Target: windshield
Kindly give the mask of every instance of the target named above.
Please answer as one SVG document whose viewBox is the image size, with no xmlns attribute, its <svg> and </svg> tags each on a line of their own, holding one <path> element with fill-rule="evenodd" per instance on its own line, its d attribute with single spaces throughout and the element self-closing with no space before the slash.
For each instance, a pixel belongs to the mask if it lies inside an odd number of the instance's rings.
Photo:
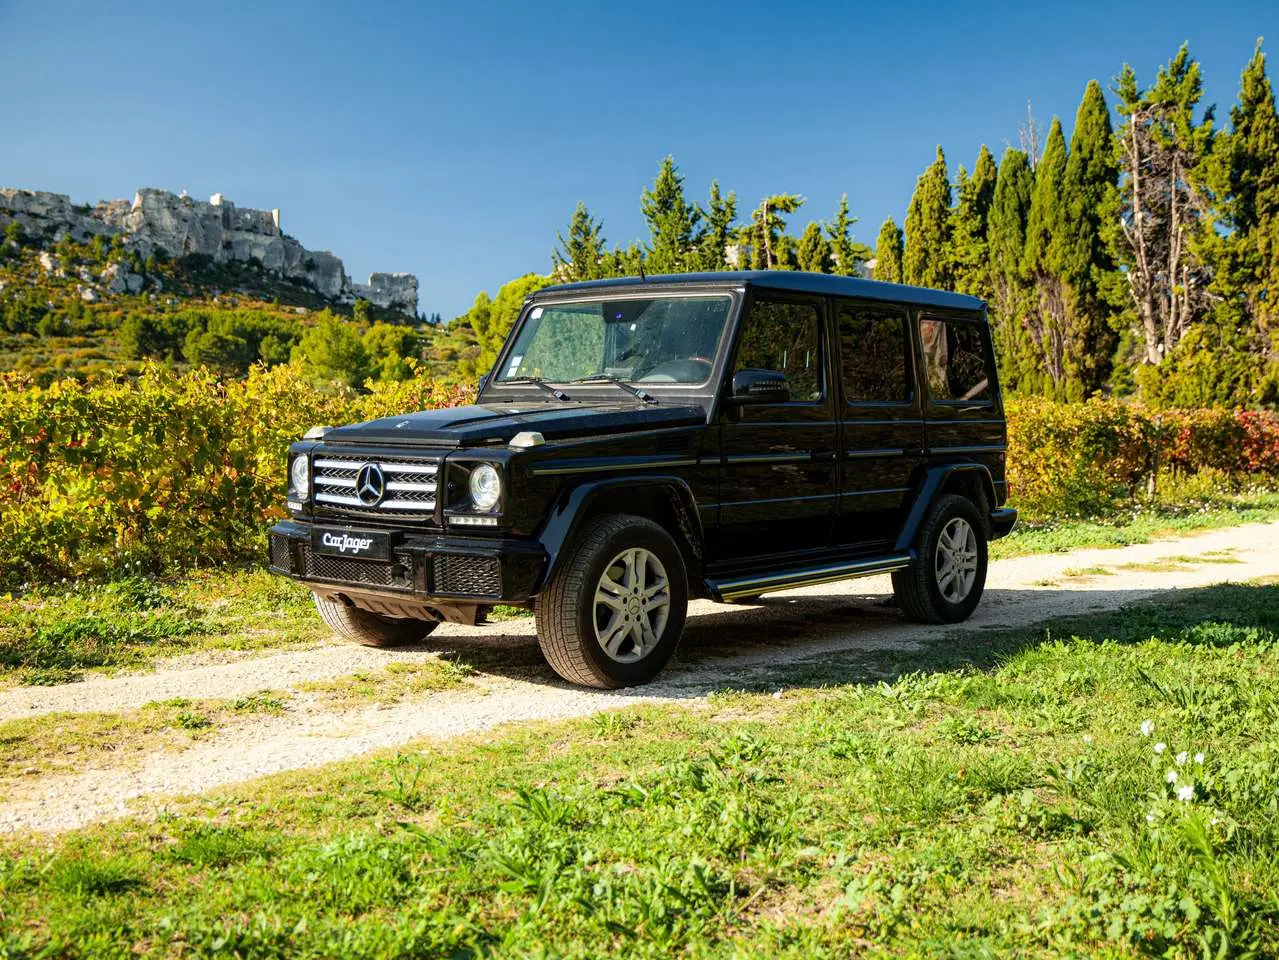
<svg viewBox="0 0 1279 960">
<path fill-rule="evenodd" d="M 729 313 L 731 298 L 718 296 L 662 296 L 538 305 L 528 312 L 497 382 L 533 378 L 560 383 L 606 376 L 634 382 L 696 384 L 706 381 Z"/>
</svg>

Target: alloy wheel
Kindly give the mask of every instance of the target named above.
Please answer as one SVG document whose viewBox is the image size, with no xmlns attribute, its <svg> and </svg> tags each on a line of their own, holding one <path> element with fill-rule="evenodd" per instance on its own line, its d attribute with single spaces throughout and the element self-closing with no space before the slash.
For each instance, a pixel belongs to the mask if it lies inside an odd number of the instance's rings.
<svg viewBox="0 0 1279 960">
<path fill-rule="evenodd" d="M 666 570 L 656 555 L 645 548 L 631 548 L 621 552 L 607 565 L 600 578 L 595 592 L 593 618 L 596 638 L 606 655 L 617 662 L 628 663 L 640 660 L 653 650 L 663 635 L 670 612 L 671 596 Z"/>
<path fill-rule="evenodd" d="M 935 574 L 938 590 L 947 602 L 957 604 L 963 602 L 972 590 L 977 575 L 978 555 L 976 534 L 969 522 L 961 517 L 954 517 L 943 529 L 938 539 L 935 555 Z"/>
</svg>

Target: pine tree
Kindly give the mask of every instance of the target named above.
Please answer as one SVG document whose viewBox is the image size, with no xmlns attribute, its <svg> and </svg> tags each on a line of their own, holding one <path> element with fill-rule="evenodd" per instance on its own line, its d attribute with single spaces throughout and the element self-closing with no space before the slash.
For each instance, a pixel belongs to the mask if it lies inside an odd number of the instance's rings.
<svg viewBox="0 0 1279 960">
<path fill-rule="evenodd" d="M 1103 212 L 1114 205 L 1118 176 L 1109 111 L 1100 83 L 1090 80 L 1077 112 L 1063 183 L 1065 217 L 1062 238 L 1062 266 L 1066 330 L 1065 399 L 1079 400 L 1102 389 L 1110 377 L 1117 339 L 1111 320 L 1122 282 L 1102 231 Z"/>
<path fill-rule="evenodd" d="M 997 180 L 997 171 L 993 157 L 984 144 L 980 150 L 971 178 L 960 166 L 956 187 L 957 203 L 951 214 L 951 269 L 956 290 L 986 299 L 991 297 L 989 262 L 987 247 L 987 223 Z"/>
<path fill-rule="evenodd" d="M 1022 273 L 1027 223 L 1034 181 L 1028 155 L 1024 151 L 1008 147 L 1000 163 L 987 226 L 987 240 L 992 294 L 991 318 L 1003 384 L 1007 390 L 1019 390 L 1027 378 L 1033 381 L 1038 365 L 1025 322 L 1028 288 Z"/>
<path fill-rule="evenodd" d="M 1063 187 L 1068 159 L 1066 144 L 1059 119 L 1054 116 L 1046 141 L 1043 155 L 1036 168 L 1027 228 L 1022 274 L 1031 286 L 1033 295 L 1027 326 L 1036 350 L 1043 379 L 1034 387 L 1040 392 L 1058 398 L 1063 397 L 1067 345 L 1066 338 L 1065 293 L 1063 278 L 1067 220 Z"/>
<path fill-rule="evenodd" d="M 734 223 L 736 215 L 736 197 L 734 191 L 722 196 L 717 180 L 711 182 L 708 207 L 701 213 L 705 226 L 700 239 L 698 261 L 699 269 L 711 271 L 728 269 L 730 265 L 727 259 L 727 252 L 734 233 Z"/>
<path fill-rule="evenodd" d="M 871 258 L 872 252 L 868 246 L 852 240 L 851 229 L 858 219 L 849 215 L 847 194 L 843 194 L 835 219 L 825 228 L 829 239 L 832 263 L 831 271 L 837 275 L 850 276 L 859 275 L 862 263 Z"/>
<path fill-rule="evenodd" d="M 1214 269 L 1212 292 L 1218 298 L 1214 314 L 1218 329 L 1217 338 L 1223 348 L 1247 352 L 1265 360 L 1265 369 L 1254 362 L 1241 367 L 1250 373 L 1245 382 L 1226 385 L 1225 403 L 1276 403 L 1279 378 L 1279 277 L 1279 119 L 1274 92 L 1265 68 L 1265 57 L 1259 40 L 1253 55 L 1242 74 L 1238 102 L 1232 107 L 1230 133 L 1218 135 L 1210 167 L 1210 185 L 1217 199 L 1216 223 L 1205 231 L 1205 252 L 1211 257 Z M 1224 360 L 1219 366 L 1236 366 Z"/>
<path fill-rule="evenodd" d="M 875 255 L 874 276 L 876 280 L 894 283 L 903 283 L 902 265 L 903 261 L 903 233 L 891 217 L 884 221 L 879 231 Z"/>
<path fill-rule="evenodd" d="M 567 239 L 561 234 L 557 235 L 559 246 L 552 252 L 553 274 L 559 279 L 568 282 L 598 279 L 604 276 L 603 263 L 605 252 L 605 241 L 602 235 L 602 223 L 593 219 L 584 202 L 579 202 L 571 219 Z"/>
<path fill-rule="evenodd" d="M 1154 85 L 1142 92 L 1132 68 L 1126 64 L 1117 82 L 1118 112 L 1126 119 L 1118 135 L 1121 171 L 1119 231 L 1109 230 L 1115 252 L 1126 272 L 1127 286 L 1136 315 L 1146 365 L 1155 366 L 1172 351 L 1204 309 L 1206 276 L 1193 244 L 1201 232 L 1205 201 L 1201 163 L 1211 150 L 1214 132 L 1211 109 L 1196 121 L 1195 112 L 1202 95 L 1201 71 L 1184 44 L 1174 58 L 1158 72 Z"/>
<path fill-rule="evenodd" d="M 945 157 L 942 148 L 938 145 L 936 159 L 919 178 L 909 206 L 905 222 L 905 248 L 903 262 L 903 271 L 905 282 L 913 285 L 949 289 L 952 279 L 949 268 L 949 229 L 951 198 L 951 190 Z"/>
<path fill-rule="evenodd" d="M 801 236 L 796 252 L 798 270 L 817 273 L 831 273 L 831 246 L 825 238 L 821 225 L 816 222 L 810 222 Z"/>
<path fill-rule="evenodd" d="M 641 209 L 651 232 L 645 269 L 658 274 L 680 273 L 692 266 L 694 250 L 698 238 L 696 234 L 701 215 L 696 205 L 685 202 L 683 186 L 684 181 L 672 157 L 668 155 L 662 161 L 652 187 L 641 195 Z"/>
<path fill-rule="evenodd" d="M 805 202 L 803 196 L 791 194 L 779 194 L 765 198 L 753 213 L 751 223 L 739 230 L 739 242 L 749 247 L 749 261 L 752 269 L 793 269 L 791 258 L 793 254 L 794 241 L 786 235 L 784 215 L 794 213 Z"/>
</svg>

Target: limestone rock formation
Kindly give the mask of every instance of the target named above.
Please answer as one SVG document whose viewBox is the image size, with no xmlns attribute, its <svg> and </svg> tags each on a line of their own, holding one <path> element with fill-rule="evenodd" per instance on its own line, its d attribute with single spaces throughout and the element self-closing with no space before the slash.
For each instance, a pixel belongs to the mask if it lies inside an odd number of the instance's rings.
<svg viewBox="0 0 1279 960">
<path fill-rule="evenodd" d="M 326 299 L 350 304 L 357 298 L 416 318 L 418 302 L 418 278 L 408 273 L 371 273 L 368 284 L 353 283 L 346 274 L 342 260 L 328 251 L 310 251 L 281 231 L 279 212 L 240 208 L 217 193 L 207 203 L 159 189 L 138 189 L 131 204 L 125 200 L 100 201 L 96 206 L 75 206 L 67 195 L 0 187 L 0 229 L 15 219 L 28 234 L 56 241 L 67 235 L 81 243 L 95 236 L 123 235 L 125 245 L 146 257 L 161 251 L 173 257 L 200 255 L 217 262 L 257 260 L 266 269 L 282 277 L 311 286 Z M 133 291 L 133 273 L 109 277 L 110 287 Z"/>
</svg>

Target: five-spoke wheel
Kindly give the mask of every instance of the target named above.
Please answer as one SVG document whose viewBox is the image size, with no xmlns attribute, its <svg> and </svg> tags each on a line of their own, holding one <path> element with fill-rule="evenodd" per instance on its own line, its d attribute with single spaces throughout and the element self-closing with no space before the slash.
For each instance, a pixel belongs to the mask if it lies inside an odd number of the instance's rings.
<svg viewBox="0 0 1279 960">
<path fill-rule="evenodd" d="M 895 597 L 904 614 L 911 619 L 929 623 L 954 623 L 967 619 L 976 607 L 983 592 L 987 569 L 987 541 L 983 517 L 972 501 L 958 494 L 947 494 L 937 498 L 930 507 L 915 541 L 916 562 L 892 575 Z"/>
<path fill-rule="evenodd" d="M 938 589 L 944 599 L 951 603 L 959 604 L 966 599 L 976 581 L 978 562 L 977 537 L 971 524 L 964 517 L 956 516 L 947 523 L 939 535 L 935 555 L 935 573 Z"/>
<path fill-rule="evenodd" d="M 654 649 L 665 630 L 671 607 L 670 586 L 665 568 L 655 553 L 636 546 L 618 554 L 601 574 L 595 593 L 595 636 L 604 652 L 617 662 L 626 663 L 640 660 Z"/>
</svg>

